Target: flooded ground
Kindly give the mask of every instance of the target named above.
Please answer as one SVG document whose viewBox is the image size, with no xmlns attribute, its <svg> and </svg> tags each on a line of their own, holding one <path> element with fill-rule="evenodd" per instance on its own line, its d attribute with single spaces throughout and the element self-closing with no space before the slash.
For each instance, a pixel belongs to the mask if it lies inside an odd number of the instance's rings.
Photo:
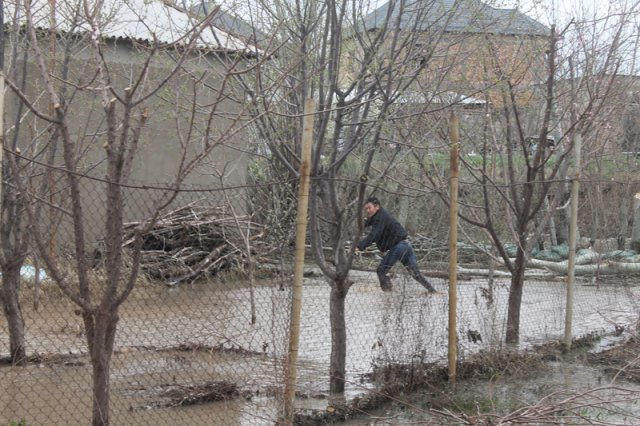
<svg viewBox="0 0 640 426">
<path fill-rule="evenodd" d="M 490 380 L 467 380 L 454 386 L 446 386 L 436 391 L 432 389 L 403 396 L 365 418 L 350 421 L 344 424 L 351 426 L 396 425 L 455 425 L 466 424 L 473 425 L 500 424 L 629 425 L 640 425 L 640 383 L 618 378 L 614 380 L 601 369 L 573 359 L 562 361 L 549 361 L 536 371 L 504 377 L 498 376 Z"/>
<path fill-rule="evenodd" d="M 195 283 L 170 289 L 162 285 L 148 285 L 133 294 L 122 308 L 111 372 L 112 425 L 158 425 L 272 425 L 276 419 L 281 399 L 291 291 L 275 280 L 259 282 L 253 289 L 256 321 L 252 325 L 251 292 L 246 283 Z M 352 278 L 356 282 L 348 294 L 346 306 L 348 343 L 347 352 L 347 400 L 370 391 L 374 386 L 366 379 L 375 366 L 432 362 L 446 364 L 448 296 L 426 296 L 423 288 L 402 276 L 394 276 L 394 292 L 381 293 L 373 273 L 354 272 Z M 69 303 L 59 298 L 44 299 L 38 312 L 24 305 L 29 354 L 39 354 L 42 361 L 23 368 L 0 366 L 0 425 L 25 418 L 27 425 L 90 424 L 91 407 L 91 370 L 80 320 Z M 328 404 L 328 365 L 331 348 L 329 320 L 329 288 L 322 278 L 307 278 L 304 285 L 298 373 L 299 410 L 324 410 Z M 500 347 L 504 336 L 508 281 L 496 281 L 491 288 L 485 280 L 459 282 L 457 316 L 460 360 L 483 349 Z M 638 289 L 625 283 L 604 281 L 598 287 L 585 280 L 575 288 L 574 336 L 628 329 L 638 319 Z M 527 282 L 524 293 L 521 320 L 521 349 L 564 335 L 565 286 L 558 282 Z M 229 384 L 234 387 L 231 399 L 192 405 L 174 398 L 177 391 L 189 392 Z M 4 317 L 0 321 L 0 356 L 8 356 L 8 339 Z M 392 425 L 411 420 L 396 413 L 379 419 Z M 434 280 L 437 288 L 445 290 L 445 282 Z M 368 425 L 379 421 L 370 417 Z"/>
</svg>

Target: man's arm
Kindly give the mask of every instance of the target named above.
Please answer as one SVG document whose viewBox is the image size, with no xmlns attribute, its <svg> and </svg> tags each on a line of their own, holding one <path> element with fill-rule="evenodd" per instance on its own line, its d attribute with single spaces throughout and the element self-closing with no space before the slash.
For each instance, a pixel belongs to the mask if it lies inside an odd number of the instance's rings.
<svg viewBox="0 0 640 426">
<path fill-rule="evenodd" d="M 367 236 L 358 243 L 357 249 L 362 251 L 366 249 L 370 245 L 374 242 L 378 240 L 382 232 L 383 227 L 381 221 L 379 217 L 371 218 L 369 225 L 371 226 L 371 230 Z"/>
</svg>

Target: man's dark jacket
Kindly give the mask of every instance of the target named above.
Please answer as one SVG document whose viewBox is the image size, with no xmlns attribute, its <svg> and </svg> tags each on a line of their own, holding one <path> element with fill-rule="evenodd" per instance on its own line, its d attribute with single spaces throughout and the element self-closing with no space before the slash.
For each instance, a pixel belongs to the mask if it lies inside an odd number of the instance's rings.
<svg viewBox="0 0 640 426">
<path fill-rule="evenodd" d="M 363 250 L 370 245 L 375 242 L 379 250 L 383 252 L 387 251 L 401 241 L 407 238 L 407 232 L 397 220 L 383 208 L 380 208 L 375 214 L 366 220 L 365 227 L 371 226 L 371 230 L 365 238 L 359 242 L 358 249 Z"/>
</svg>

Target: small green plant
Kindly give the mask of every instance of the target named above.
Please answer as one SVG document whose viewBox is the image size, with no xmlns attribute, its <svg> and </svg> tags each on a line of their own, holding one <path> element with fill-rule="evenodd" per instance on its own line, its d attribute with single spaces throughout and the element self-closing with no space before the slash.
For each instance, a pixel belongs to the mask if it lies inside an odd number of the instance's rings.
<svg viewBox="0 0 640 426">
<path fill-rule="evenodd" d="M 9 426 L 26 426 L 27 424 L 25 419 L 24 418 L 19 421 L 10 421 L 8 425 Z"/>
</svg>

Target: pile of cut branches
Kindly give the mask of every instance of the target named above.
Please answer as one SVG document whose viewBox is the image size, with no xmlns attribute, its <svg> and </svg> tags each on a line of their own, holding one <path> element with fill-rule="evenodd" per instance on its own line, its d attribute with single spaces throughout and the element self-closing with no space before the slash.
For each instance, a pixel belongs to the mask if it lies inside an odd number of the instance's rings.
<svg viewBox="0 0 640 426">
<path fill-rule="evenodd" d="M 162 396 L 170 399 L 172 401 L 164 405 L 174 407 L 201 404 L 229 399 L 231 399 L 239 394 L 237 384 L 225 381 L 218 381 L 216 382 L 209 382 L 193 385 L 185 385 L 171 384 L 163 385 L 164 389 Z"/>
<path fill-rule="evenodd" d="M 141 270 L 151 278 L 164 280 L 171 286 L 187 281 L 192 281 L 201 277 L 214 276 L 220 271 L 243 267 L 246 260 L 247 245 L 244 238 L 248 235 L 252 252 L 263 243 L 264 232 L 261 226 L 250 221 L 248 217 L 230 215 L 225 207 L 211 206 L 199 200 L 163 215 L 149 231 L 142 236 Z M 125 247 L 132 247 L 134 234 L 139 222 L 125 223 Z"/>
</svg>

